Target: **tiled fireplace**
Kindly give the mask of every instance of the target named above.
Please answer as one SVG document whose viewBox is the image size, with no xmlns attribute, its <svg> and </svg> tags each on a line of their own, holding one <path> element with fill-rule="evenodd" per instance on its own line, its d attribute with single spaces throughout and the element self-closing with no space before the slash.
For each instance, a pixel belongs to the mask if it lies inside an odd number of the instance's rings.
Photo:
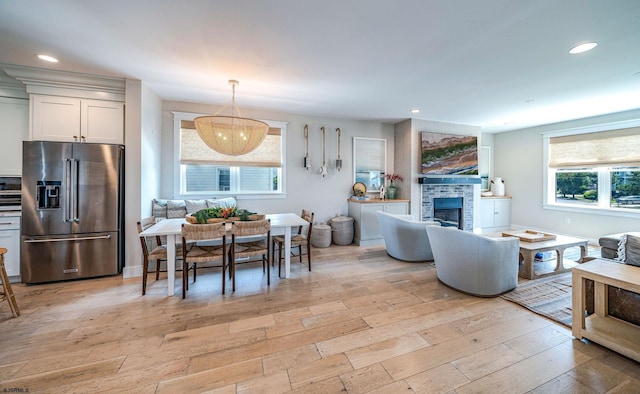
<svg viewBox="0 0 640 394">
<path fill-rule="evenodd" d="M 444 198 L 448 199 L 453 198 L 462 198 L 462 204 L 460 226 L 464 231 L 473 231 L 474 193 L 474 184 L 422 184 L 422 221 L 434 221 L 434 199 L 439 199 Z"/>
</svg>

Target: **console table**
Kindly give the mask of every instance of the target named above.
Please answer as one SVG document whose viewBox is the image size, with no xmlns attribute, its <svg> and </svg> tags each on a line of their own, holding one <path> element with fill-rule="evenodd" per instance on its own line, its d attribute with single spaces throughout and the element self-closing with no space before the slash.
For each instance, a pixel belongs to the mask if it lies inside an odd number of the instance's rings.
<svg viewBox="0 0 640 394">
<path fill-rule="evenodd" d="M 572 335 L 578 339 L 586 338 L 626 356 L 640 362 L 640 327 L 608 315 L 607 286 L 613 286 L 640 294 L 640 267 L 627 265 L 600 259 L 595 259 L 572 268 Z M 586 304 L 585 283 L 586 278 L 594 281 L 594 314 L 585 317 Z"/>
</svg>

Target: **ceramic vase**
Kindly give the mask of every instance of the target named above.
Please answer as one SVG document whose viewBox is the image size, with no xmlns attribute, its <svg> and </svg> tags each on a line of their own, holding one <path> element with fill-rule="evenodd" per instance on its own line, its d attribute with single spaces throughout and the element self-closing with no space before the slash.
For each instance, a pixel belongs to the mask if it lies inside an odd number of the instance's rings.
<svg viewBox="0 0 640 394">
<path fill-rule="evenodd" d="M 494 196 L 504 196 L 505 194 L 505 187 L 504 180 L 501 179 L 503 178 L 497 177 L 491 181 L 492 187 L 492 189 Z"/>
</svg>

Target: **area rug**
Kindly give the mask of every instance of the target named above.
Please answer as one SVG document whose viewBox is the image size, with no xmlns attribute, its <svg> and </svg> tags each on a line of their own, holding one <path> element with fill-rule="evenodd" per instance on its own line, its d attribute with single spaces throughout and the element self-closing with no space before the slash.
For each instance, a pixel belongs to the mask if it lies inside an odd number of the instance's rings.
<svg viewBox="0 0 640 394">
<path fill-rule="evenodd" d="M 571 328 L 572 312 L 572 279 L 571 272 L 561 274 L 533 280 L 519 284 L 516 289 L 508 293 L 501 295 L 502 298 L 520 305 L 536 313 L 551 319 L 567 326 Z"/>
</svg>

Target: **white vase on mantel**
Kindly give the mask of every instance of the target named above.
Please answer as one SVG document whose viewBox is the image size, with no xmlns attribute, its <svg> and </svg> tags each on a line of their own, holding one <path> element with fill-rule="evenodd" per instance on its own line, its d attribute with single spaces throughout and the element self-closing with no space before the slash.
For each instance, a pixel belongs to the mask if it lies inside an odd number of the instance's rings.
<svg viewBox="0 0 640 394">
<path fill-rule="evenodd" d="M 495 196 L 504 196 L 505 194 L 505 188 L 504 179 L 503 181 L 501 177 L 496 177 L 491 181 L 493 194 Z"/>
</svg>

